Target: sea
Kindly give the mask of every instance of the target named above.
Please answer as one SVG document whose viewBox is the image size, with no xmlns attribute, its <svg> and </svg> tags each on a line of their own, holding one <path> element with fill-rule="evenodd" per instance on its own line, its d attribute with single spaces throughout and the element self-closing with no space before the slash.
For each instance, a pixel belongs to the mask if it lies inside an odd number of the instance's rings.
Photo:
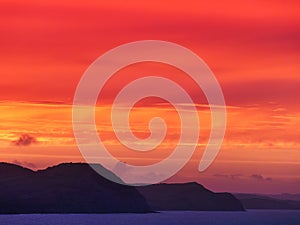
<svg viewBox="0 0 300 225">
<path fill-rule="evenodd" d="M 0 215 L 0 225 L 300 225 L 300 211 L 294 210 L 251 210 L 244 212 L 216 212 L 182 211 L 174 211 L 140 214 L 134 214 L 130 213 L 126 214 L 34 214 Z"/>
</svg>

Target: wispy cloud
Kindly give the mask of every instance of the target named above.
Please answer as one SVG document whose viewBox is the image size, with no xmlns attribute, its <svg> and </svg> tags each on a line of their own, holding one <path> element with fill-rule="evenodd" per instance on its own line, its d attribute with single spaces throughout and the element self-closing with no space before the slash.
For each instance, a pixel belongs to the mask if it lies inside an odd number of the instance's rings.
<svg viewBox="0 0 300 225">
<path fill-rule="evenodd" d="M 253 175 L 249 176 L 250 178 L 255 179 L 261 181 L 270 181 L 273 179 L 269 177 L 266 177 L 266 179 L 263 175 L 259 174 L 251 174 Z"/>
<path fill-rule="evenodd" d="M 260 181 L 272 181 L 272 178 L 270 177 L 264 177 L 263 175 L 259 174 L 243 175 L 245 174 L 214 174 L 213 176 L 215 177 L 231 179 L 233 180 L 236 179 L 244 179 L 248 178 L 253 179 Z"/>
<path fill-rule="evenodd" d="M 226 178 L 233 179 L 237 179 L 243 176 L 242 174 L 214 174 L 213 176 L 217 177 Z"/>
</svg>

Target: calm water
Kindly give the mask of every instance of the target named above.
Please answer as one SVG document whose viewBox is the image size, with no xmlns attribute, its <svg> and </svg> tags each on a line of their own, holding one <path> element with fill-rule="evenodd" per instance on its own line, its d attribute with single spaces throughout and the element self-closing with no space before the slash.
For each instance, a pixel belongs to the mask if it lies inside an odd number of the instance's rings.
<svg viewBox="0 0 300 225">
<path fill-rule="evenodd" d="M 22 215 L 0 215 L 0 225 L 78 225 L 144 225 L 217 225 L 300 225 L 300 211 L 252 210 L 247 212 L 170 212 L 166 212 L 147 214 L 44 214 Z"/>
</svg>

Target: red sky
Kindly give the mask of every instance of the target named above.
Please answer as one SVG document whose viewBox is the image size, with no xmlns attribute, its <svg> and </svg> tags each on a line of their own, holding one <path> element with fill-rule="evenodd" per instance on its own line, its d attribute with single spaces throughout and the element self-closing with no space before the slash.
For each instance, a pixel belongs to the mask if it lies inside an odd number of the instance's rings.
<svg viewBox="0 0 300 225">
<path fill-rule="evenodd" d="M 82 159 L 74 141 L 71 119 L 71 105 L 76 87 L 83 73 L 95 59 L 112 48 L 131 41 L 154 39 L 174 42 L 190 49 L 200 56 L 211 68 L 218 80 L 223 90 L 228 112 L 228 124 L 223 146 L 216 160 L 210 168 L 200 175 L 197 171 L 197 165 L 207 140 L 210 118 L 206 107 L 199 107 L 199 117 L 203 125 L 203 134 L 200 138 L 199 146 L 192 161 L 170 181 L 182 181 L 195 180 L 216 191 L 259 192 L 263 193 L 298 192 L 300 185 L 300 177 L 298 173 L 300 166 L 300 109 L 299 104 L 300 88 L 300 18 L 298 1 L 241 1 L 234 3 L 227 1 L 186 1 L 182 3 L 171 1 L 152 1 L 147 3 L 140 1 L 115 1 L 104 3 L 97 1 L 4 1 L 0 2 L 0 69 L 1 73 L 0 88 L 0 153 L 1 161 L 13 162 L 36 169 L 66 161 L 81 161 Z M 97 126 L 105 136 L 106 144 L 117 157 L 134 158 L 131 153 L 121 154 L 120 148 L 106 120 L 107 111 L 118 88 L 142 71 L 149 71 L 179 78 L 181 72 L 159 65 L 144 64 L 122 70 L 119 74 L 129 77 L 121 82 L 116 77 L 110 81 L 101 100 L 106 104 L 98 106 Z M 167 124 L 172 127 L 165 143 L 158 152 L 148 156 L 155 161 L 169 154 L 178 137 L 178 119 L 175 112 L 164 111 L 161 105 L 142 102 L 134 112 L 132 125 L 137 130 L 136 134 L 145 137 L 146 127 L 151 116 L 160 115 L 168 119 Z M 26 146 L 17 146 L 11 142 L 17 140 L 23 134 L 28 134 L 36 138 L 37 142 Z M 193 98 L 201 96 L 198 89 L 186 80 L 180 80 Z M 205 99 L 200 98 L 199 104 L 206 104 Z M 131 163 L 149 163 L 143 160 Z"/>
</svg>

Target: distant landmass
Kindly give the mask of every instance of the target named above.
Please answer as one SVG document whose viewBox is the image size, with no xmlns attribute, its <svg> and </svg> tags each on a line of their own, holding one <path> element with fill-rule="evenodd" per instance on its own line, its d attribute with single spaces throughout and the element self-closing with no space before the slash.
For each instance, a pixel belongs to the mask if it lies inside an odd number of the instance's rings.
<svg viewBox="0 0 300 225">
<path fill-rule="evenodd" d="M 300 201 L 300 193 L 296 194 L 282 193 L 283 194 L 278 194 L 268 195 L 268 196 L 276 199 L 287 200 Z"/>
<path fill-rule="evenodd" d="M 140 192 L 146 199 L 151 208 L 158 211 L 173 210 L 205 211 L 244 211 L 244 207 L 241 203 L 236 197 L 229 193 L 215 193 L 205 188 L 201 185 L 197 183 L 193 182 L 192 183 L 174 184 L 157 184 L 146 186 L 136 187 Z"/>
<path fill-rule="evenodd" d="M 284 209 L 295 210 L 299 210 L 300 208 L 299 194 L 292 195 L 292 194 L 267 195 L 252 194 L 234 194 L 242 203 L 245 208 L 248 209 Z"/>
</svg>

